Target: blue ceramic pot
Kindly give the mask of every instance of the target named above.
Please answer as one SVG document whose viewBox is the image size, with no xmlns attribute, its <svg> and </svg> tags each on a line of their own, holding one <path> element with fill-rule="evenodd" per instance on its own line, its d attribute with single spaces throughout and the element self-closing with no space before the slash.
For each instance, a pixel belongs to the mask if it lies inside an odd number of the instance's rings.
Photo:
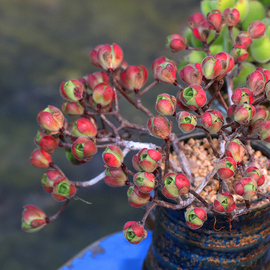
<svg viewBox="0 0 270 270">
<path fill-rule="evenodd" d="M 175 210 L 159 207 L 155 210 L 155 220 L 153 232 L 153 240 L 144 263 L 144 270 L 157 270 L 161 269 L 172 270 L 220 270 L 224 269 L 247 270 L 270 270 L 270 202 L 259 198 L 258 200 L 251 204 L 252 210 L 248 213 L 238 217 L 231 222 L 231 230 L 229 220 L 223 215 L 216 215 L 217 222 L 214 227 L 215 218 L 212 213 L 208 213 L 208 219 L 200 229 L 195 230 L 191 230 L 185 223 L 184 215 L 185 209 L 179 210 Z M 253 144 L 254 148 L 263 152 L 263 154 L 270 157 L 270 151 L 264 146 L 260 144 Z M 200 134 L 191 136 L 196 139 L 202 138 Z M 220 232 L 213 228 L 217 229 L 222 228 Z"/>
</svg>

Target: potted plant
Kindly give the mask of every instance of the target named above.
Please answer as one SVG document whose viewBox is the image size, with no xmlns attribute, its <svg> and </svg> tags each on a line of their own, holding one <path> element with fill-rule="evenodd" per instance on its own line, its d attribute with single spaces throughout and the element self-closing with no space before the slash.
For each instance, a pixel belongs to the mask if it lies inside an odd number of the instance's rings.
<svg viewBox="0 0 270 270">
<path fill-rule="evenodd" d="M 261 146 L 253 141 L 270 143 L 270 121 L 269 110 L 264 106 L 270 98 L 270 71 L 267 63 L 270 59 L 269 47 L 270 24 L 269 13 L 264 4 L 258 1 L 201 1 L 201 13 L 195 13 L 188 18 L 188 28 L 183 35 L 173 34 L 167 37 L 167 47 L 174 52 L 185 50 L 190 52 L 180 63 L 178 67 L 174 61 L 162 56 L 153 61 L 152 70 L 155 80 L 145 87 L 149 71 L 142 65 L 129 65 L 124 61 L 122 48 L 116 44 L 104 44 L 96 46 L 90 53 L 90 59 L 93 65 L 103 70 L 61 83 L 60 93 L 64 100 L 61 110 L 50 105 L 39 113 L 37 118 L 40 128 L 35 139 L 38 148 L 33 151 L 30 161 L 34 166 L 47 169 L 41 180 L 43 188 L 57 200 L 65 203 L 54 216 L 49 217 L 36 206 L 26 205 L 23 212 L 22 229 L 28 232 L 37 231 L 57 218 L 80 189 L 89 187 L 103 179 L 112 187 L 127 187 L 128 202 L 134 207 L 148 207 L 141 221 L 128 221 L 123 227 L 124 236 L 131 244 L 139 244 L 146 236 L 145 223 L 150 213 L 155 210 L 153 241 L 144 265 L 145 269 L 261 269 L 269 267 L 269 232 L 270 228 L 268 158 L 267 145 Z M 70 162 L 77 165 L 87 162 L 101 149 L 105 170 L 92 180 L 84 182 L 71 181 L 53 161 L 51 155 L 57 147 L 63 147 Z M 154 115 L 142 102 L 143 95 L 161 82 L 175 87 L 175 92 L 157 95 L 155 107 L 158 115 Z M 120 96 L 148 117 L 146 125 L 134 123 L 127 119 L 119 106 Z M 123 160 L 129 151 L 135 151 L 132 160 L 133 168 L 128 168 Z M 141 140 L 144 136 L 160 138 L 160 144 Z M 202 131 L 198 136 L 192 133 L 196 129 Z M 190 134 L 190 141 L 183 133 Z M 178 71 L 182 81 L 177 80 Z M 172 130 L 175 123 L 179 129 Z"/>
</svg>

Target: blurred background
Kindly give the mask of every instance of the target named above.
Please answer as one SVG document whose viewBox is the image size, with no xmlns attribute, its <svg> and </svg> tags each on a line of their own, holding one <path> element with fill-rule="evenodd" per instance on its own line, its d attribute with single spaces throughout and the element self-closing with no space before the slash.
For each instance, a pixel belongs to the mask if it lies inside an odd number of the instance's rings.
<svg viewBox="0 0 270 270">
<path fill-rule="evenodd" d="M 130 64 L 137 65 L 142 64 L 149 70 L 148 86 L 153 80 L 151 65 L 154 59 L 164 55 L 178 62 L 184 54 L 172 54 L 165 46 L 165 40 L 168 34 L 183 32 L 187 21 L 187 17 L 199 9 L 198 0 L 131 0 L 127 1 L 117 0 L 112 1 L 108 0 L 91 1 L 87 0 L 23 0 L 0 0 L 1 6 L 0 45 L 1 55 L 0 59 L 1 101 L 0 111 L 1 117 L 1 149 L 0 222 L 0 268 L 6 270 L 34 270 L 57 269 L 86 246 L 102 237 L 122 230 L 124 223 L 130 220 L 141 220 L 144 210 L 130 207 L 127 201 L 126 188 L 113 189 L 106 186 L 103 181 L 87 190 L 80 190 L 77 195 L 93 204 L 89 205 L 74 199 L 58 219 L 44 228 L 40 232 L 31 234 L 21 231 L 21 215 L 24 204 L 33 204 L 39 207 L 50 217 L 62 206 L 51 195 L 45 192 L 41 186 L 40 180 L 45 170 L 32 167 L 28 159 L 35 148 L 33 139 L 39 127 L 36 121 L 36 115 L 49 104 L 60 108 L 63 101 L 59 94 L 59 87 L 62 81 L 79 78 L 99 70 L 90 64 L 89 53 L 97 44 L 110 44 L 114 42 L 121 46 L 124 52 L 124 59 Z M 93 178 L 103 170 L 103 164 L 98 154 L 88 163 L 81 166 L 71 166 L 65 158 L 64 149 L 57 149 L 53 155 L 53 160 L 64 172 L 70 180 L 84 181 Z M 157 94 L 164 92 L 175 94 L 175 87 L 162 84 L 146 94 L 143 101 L 151 105 L 151 111 L 156 114 L 153 104 Z M 133 111 L 126 102 L 128 111 L 124 113 L 130 120 L 146 124 L 146 117 Z"/>
</svg>

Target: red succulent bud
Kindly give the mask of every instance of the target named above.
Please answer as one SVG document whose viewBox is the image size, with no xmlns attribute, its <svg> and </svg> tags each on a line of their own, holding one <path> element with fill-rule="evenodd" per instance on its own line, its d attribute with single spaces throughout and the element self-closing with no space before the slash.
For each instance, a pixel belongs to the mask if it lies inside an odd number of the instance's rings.
<svg viewBox="0 0 270 270">
<path fill-rule="evenodd" d="M 54 148 L 55 150 L 58 146 L 59 142 L 59 138 L 56 138 L 50 135 L 47 135 L 44 131 L 43 129 L 39 129 L 35 138 L 34 139 L 35 143 L 41 148 L 45 151 L 51 154 L 54 152 Z"/>
<path fill-rule="evenodd" d="M 192 207 L 185 211 L 185 218 L 187 226 L 192 229 L 197 229 L 203 226 L 204 223 L 207 219 L 207 213 L 205 210 L 205 209 L 197 207 Z"/>
<path fill-rule="evenodd" d="M 223 27 L 225 24 L 225 22 L 222 15 L 222 12 L 216 9 L 212 9 L 207 15 L 207 20 L 210 26 L 210 28 L 218 32 L 220 32 Z"/>
<path fill-rule="evenodd" d="M 140 192 L 139 188 L 136 186 L 130 186 L 127 192 L 128 200 L 129 204 L 134 207 L 141 207 L 147 204 L 150 198 L 150 193 L 144 193 Z"/>
<path fill-rule="evenodd" d="M 70 101 L 65 101 L 62 106 L 62 110 L 64 114 L 71 116 L 82 116 L 84 113 L 84 108 L 81 104 L 80 102 Z"/>
<path fill-rule="evenodd" d="M 257 182 L 248 177 L 242 177 L 239 182 L 237 182 L 234 188 L 236 194 L 237 194 L 241 196 L 246 200 L 249 200 L 253 198 L 256 194 L 257 186 Z"/>
<path fill-rule="evenodd" d="M 257 182 L 257 186 L 259 186 L 263 185 L 265 181 L 265 177 L 262 173 L 258 168 L 254 166 L 251 166 L 247 168 L 244 174 L 246 178 L 247 177 L 248 177 Z"/>
<path fill-rule="evenodd" d="M 93 90 L 96 85 L 103 82 L 109 84 L 109 78 L 108 74 L 104 71 L 99 71 L 92 74 L 88 74 L 86 78 L 87 78 L 87 83 L 90 89 Z"/>
<path fill-rule="evenodd" d="M 266 30 L 266 26 L 260 21 L 255 21 L 249 24 L 247 32 L 249 32 L 252 38 L 259 38 L 263 37 L 264 34 Z"/>
<path fill-rule="evenodd" d="M 232 47 L 232 48 L 230 52 L 231 56 L 233 57 L 236 62 L 240 63 L 246 61 L 246 60 L 248 57 L 248 53 L 245 45 L 240 43 L 236 44 Z"/>
<path fill-rule="evenodd" d="M 111 145 L 107 147 L 102 154 L 103 159 L 106 164 L 111 167 L 118 168 L 122 165 L 124 158 L 122 151 L 119 147 L 112 145 Z"/>
<path fill-rule="evenodd" d="M 143 171 L 143 168 L 140 166 L 139 161 L 138 154 L 137 154 L 133 156 L 132 161 L 133 166 L 135 170 L 139 171 Z"/>
<path fill-rule="evenodd" d="M 39 208 L 33 205 L 25 205 L 24 208 L 22 215 L 22 223 L 21 227 L 23 231 L 28 232 L 35 232 L 39 230 L 45 226 L 47 224 L 48 220 L 45 213 Z"/>
<path fill-rule="evenodd" d="M 232 212 L 235 208 L 235 204 L 233 196 L 228 192 L 226 192 L 218 194 L 214 202 L 214 210 L 220 213 L 228 213 Z"/>
<path fill-rule="evenodd" d="M 224 122 L 223 116 L 220 111 L 214 110 L 212 110 L 212 111 L 204 113 L 201 118 L 201 122 L 204 128 L 213 133 L 217 133 L 221 128 Z"/>
<path fill-rule="evenodd" d="M 228 8 L 224 10 L 223 14 L 225 21 L 229 27 L 231 27 L 235 26 L 238 22 L 240 18 L 240 14 L 238 10 L 234 8 Z"/>
<path fill-rule="evenodd" d="M 249 104 L 244 103 L 239 105 L 238 105 L 235 110 L 234 115 L 234 120 L 240 124 L 243 125 L 247 123 L 252 119 L 255 114 L 255 107 Z"/>
<path fill-rule="evenodd" d="M 204 18 L 202 14 L 200 13 L 194 13 L 194 14 L 188 17 L 188 24 L 190 28 L 193 28 L 201 22 L 205 21 L 204 20 Z"/>
<path fill-rule="evenodd" d="M 181 91 L 180 89 L 180 92 L 177 96 L 182 103 L 190 109 L 192 110 L 196 110 L 204 106 L 207 101 L 206 94 L 202 87 L 200 85 L 194 84 L 195 85 L 191 85 L 183 90 Z"/>
<path fill-rule="evenodd" d="M 172 173 L 168 173 L 164 176 L 162 192 L 166 197 L 171 198 L 176 198 L 180 195 L 184 195 L 188 193 L 190 188 L 190 182 L 187 177 L 183 174 L 179 174 L 171 172 Z"/>
<path fill-rule="evenodd" d="M 194 115 L 188 112 L 184 111 L 181 111 L 176 114 L 176 118 L 178 125 L 179 128 L 182 132 L 186 133 L 190 132 L 194 130 L 197 124 L 197 117 Z"/>
<path fill-rule="evenodd" d="M 42 149 L 35 149 L 32 153 L 30 159 L 31 164 L 36 167 L 41 168 L 48 168 L 52 162 L 52 160 L 51 155 Z"/>
<path fill-rule="evenodd" d="M 106 44 L 99 48 L 97 52 L 97 58 L 101 67 L 106 70 L 114 70 L 121 65 L 121 63 L 123 59 L 123 52 L 120 46 L 116 44 L 111 44 L 113 45 Z"/>
<path fill-rule="evenodd" d="M 203 77 L 201 64 L 199 63 L 192 63 L 187 65 L 180 70 L 180 76 L 183 81 L 189 85 L 194 84 L 200 84 L 202 80 Z"/>
<path fill-rule="evenodd" d="M 127 174 L 123 171 L 121 167 L 120 168 L 116 168 L 110 167 L 112 168 L 108 168 L 105 173 L 105 177 L 104 179 L 106 184 L 112 187 L 118 187 L 125 186 L 128 179 Z"/>
<path fill-rule="evenodd" d="M 101 47 L 102 48 L 103 45 L 99 45 L 97 46 L 91 51 L 90 55 L 90 59 L 92 64 L 97 67 L 102 68 L 102 66 L 100 64 L 98 56 L 98 51 Z"/>
<path fill-rule="evenodd" d="M 131 221 L 130 221 L 126 223 L 125 224 L 123 228 L 123 233 L 126 240 L 132 244 L 137 244 L 141 242 L 145 237 L 146 239 L 147 234 L 146 229 L 145 231 L 143 225 L 138 223 L 139 222 Z"/>
<path fill-rule="evenodd" d="M 210 31 L 211 31 L 209 23 L 208 24 L 207 20 L 203 20 L 203 21 L 197 24 L 192 30 L 193 34 L 196 38 L 204 43 L 207 42 L 208 39 L 210 35 Z"/>
<path fill-rule="evenodd" d="M 96 85 L 93 89 L 93 99 L 95 102 L 96 103 L 101 105 L 101 107 L 104 107 L 110 104 L 115 98 L 115 92 L 113 88 L 108 84 L 103 82 Z"/>
<path fill-rule="evenodd" d="M 233 158 L 229 157 L 225 157 L 217 163 L 215 167 L 220 178 L 223 180 L 227 179 L 233 176 L 236 168 L 236 162 Z"/>
<path fill-rule="evenodd" d="M 222 78 L 229 72 L 233 69 L 235 62 L 232 56 L 229 54 L 225 52 L 221 52 L 216 54 L 215 53 L 214 57 L 217 61 L 217 58 L 220 62 L 221 66 L 221 70 L 219 75 L 216 79 L 216 80 L 220 80 Z"/>
<path fill-rule="evenodd" d="M 264 142 L 269 142 L 270 144 L 270 120 L 266 120 L 268 121 L 264 121 L 260 126 L 258 130 L 259 135 L 261 136 L 261 140 L 266 141 Z"/>
<path fill-rule="evenodd" d="M 235 41 L 237 42 L 235 43 L 239 43 L 242 44 L 247 48 L 251 45 L 253 41 L 251 35 L 250 36 L 249 32 L 245 31 L 240 31 L 237 36 Z"/>
<path fill-rule="evenodd" d="M 96 136 L 97 132 L 97 126 L 95 121 L 92 117 L 90 120 L 85 118 L 79 118 L 79 119 L 73 122 L 71 132 L 74 134 L 78 136 L 84 136 L 92 138 Z"/>
<path fill-rule="evenodd" d="M 71 151 L 75 158 L 81 161 L 83 160 L 88 162 L 97 151 L 97 147 L 96 146 L 91 139 L 90 139 L 86 137 L 80 137 L 75 141 L 73 142 L 72 146 Z"/>
<path fill-rule="evenodd" d="M 151 149 L 144 148 L 138 152 L 138 163 L 139 165 L 144 171 L 149 172 L 153 172 L 159 165 L 160 159 L 161 161 L 162 155 L 158 151 Z M 133 164 L 134 166 L 134 161 Z"/>
<path fill-rule="evenodd" d="M 57 178 L 54 182 L 54 185 L 52 195 L 57 201 L 63 201 L 69 199 L 74 196 L 76 192 L 76 188 L 74 184 L 69 181 L 65 176 Z"/>
<path fill-rule="evenodd" d="M 120 76 L 122 85 L 123 85 L 126 90 L 131 91 L 138 90 L 142 88 L 145 83 L 147 79 L 148 73 L 146 68 L 142 65 L 137 66 L 131 65 L 126 68 L 126 69 L 122 71 Z"/>
<path fill-rule="evenodd" d="M 241 163 L 243 160 L 244 156 L 246 152 L 245 146 L 243 144 L 240 140 L 236 139 L 235 139 L 231 141 L 228 141 L 225 147 L 225 155 L 234 159 L 237 163 Z"/>
<path fill-rule="evenodd" d="M 158 65 L 156 68 L 154 75 L 155 78 L 160 81 L 168 84 L 172 84 L 177 85 L 176 74 L 177 68 L 175 64 L 173 62 L 169 61 L 165 61 Z"/>
<path fill-rule="evenodd" d="M 59 177 L 63 177 L 64 175 L 59 171 L 55 169 L 48 169 L 43 175 L 41 179 L 41 182 L 43 187 L 47 192 L 52 193 L 53 189 L 54 183 Z"/>
<path fill-rule="evenodd" d="M 233 93 L 231 97 L 232 102 L 237 105 L 245 103 L 252 104 L 254 100 L 254 96 L 253 92 L 252 92 L 247 88 L 237 88 Z"/>
<path fill-rule="evenodd" d="M 267 113 L 265 109 L 266 108 L 260 107 L 256 107 L 254 117 L 250 120 L 250 124 L 249 129 L 251 133 L 252 133 L 258 130 L 258 129 L 261 125 L 267 118 Z"/>
<path fill-rule="evenodd" d="M 60 87 L 60 93 L 63 98 L 70 101 L 78 101 L 82 99 L 83 97 L 84 87 L 82 83 L 78 80 L 77 80 L 72 79 L 66 82 L 62 82 L 61 86 Z"/>
<path fill-rule="evenodd" d="M 247 78 L 246 79 L 246 83 L 248 88 L 253 92 L 255 96 L 258 95 L 264 91 L 264 89 L 266 81 L 265 82 L 266 77 L 261 69 L 257 68 L 256 70 L 249 74 Z"/>
<path fill-rule="evenodd" d="M 133 178 L 134 183 L 138 188 L 140 192 L 145 193 L 149 193 L 154 189 L 155 183 L 155 178 L 154 174 L 146 172 L 139 172 L 135 174 Z"/>
<path fill-rule="evenodd" d="M 221 72 L 221 68 L 222 68 L 220 60 L 215 58 L 212 56 L 206 56 L 208 57 L 204 58 L 201 64 L 202 68 L 202 72 L 205 78 L 208 79 L 213 79 L 217 77 Z"/>
<path fill-rule="evenodd" d="M 50 131 L 51 134 L 55 134 L 59 132 L 59 128 L 60 130 L 63 126 L 64 121 L 64 117 L 61 111 L 57 108 L 53 106 L 48 105 L 48 107 L 40 112 L 39 113 L 37 117 L 37 121 L 40 126 L 46 130 Z"/>
<path fill-rule="evenodd" d="M 170 95 L 166 93 L 164 93 L 158 95 L 156 101 L 156 105 L 155 107 L 157 111 L 158 112 L 163 115 L 173 115 L 175 111 L 176 107 L 176 103 L 177 101 L 175 97 Z"/>
<path fill-rule="evenodd" d="M 158 116 L 152 117 L 148 119 L 147 126 L 150 133 L 154 136 L 158 138 L 165 139 L 169 137 L 171 133 L 172 129 L 172 122 L 168 120 L 165 116 L 159 115 Z"/>
<path fill-rule="evenodd" d="M 177 52 L 186 49 L 187 45 L 187 39 L 179 34 L 173 34 L 168 36 L 167 37 L 166 42 L 166 46 L 172 50 L 172 52 Z"/>
</svg>

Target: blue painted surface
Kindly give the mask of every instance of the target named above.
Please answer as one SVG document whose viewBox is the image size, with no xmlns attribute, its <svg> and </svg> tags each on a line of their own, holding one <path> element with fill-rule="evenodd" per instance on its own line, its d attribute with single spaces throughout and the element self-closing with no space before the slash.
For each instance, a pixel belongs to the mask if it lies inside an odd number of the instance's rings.
<svg viewBox="0 0 270 270">
<path fill-rule="evenodd" d="M 147 253 L 152 240 L 152 233 L 148 231 L 148 236 L 140 243 L 136 245 L 131 244 L 127 241 L 125 239 L 122 232 L 120 232 L 106 238 L 99 243 L 99 248 L 105 251 L 103 253 L 93 254 L 93 251 L 88 250 L 80 257 L 75 258 L 72 262 L 70 266 L 65 266 L 58 270 L 97 270 L 95 269 L 104 270 L 138 270 L 142 268 L 142 265 Z"/>
</svg>

